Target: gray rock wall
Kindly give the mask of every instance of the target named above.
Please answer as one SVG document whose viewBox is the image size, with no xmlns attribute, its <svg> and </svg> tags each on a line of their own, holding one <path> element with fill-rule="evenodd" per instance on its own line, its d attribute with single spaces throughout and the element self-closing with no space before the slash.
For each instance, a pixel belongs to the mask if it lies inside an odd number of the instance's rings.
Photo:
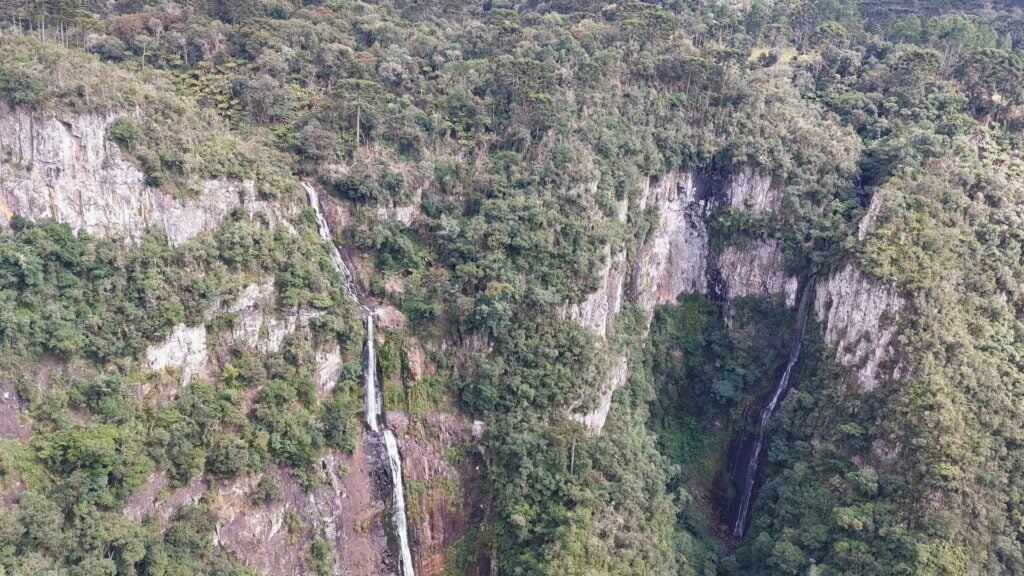
<svg viewBox="0 0 1024 576">
<path fill-rule="evenodd" d="M 725 182 L 718 198 L 701 198 L 694 175 L 674 170 L 657 180 L 644 181 L 633 209 L 641 211 L 652 205 L 658 212 L 658 222 L 642 243 L 632 264 L 625 262 L 625 253 L 612 255 L 610 248 L 605 251 L 606 264 L 599 278 L 599 289 L 581 304 L 569 308 L 569 316 L 594 332 L 600 342 L 604 343 L 627 297 L 649 315 L 657 304 L 673 303 L 681 293 L 706 293 L 710 276 L 719 278 L 721 294 L 726 300 L 750 296 L 767 299 L 781 298 L 787 307 L 797 304 L 798 278 L 787 274 L 779 241 L 771 238 L 753 239 L 711 250 L 707 228 L 715 209 L 722 204 L 759 216 L 769 216 L 782 206 L 782 190 L 773 186 L 771 178 L 745 166 Z M 893 353 L 893 344 L 897 330 L 896 317 L 903 303 L 894 290 L 866 277 L 854 264 L 849 264 L 817 285 L 815 310 L 824 324 L 826 341 L 837 348 L 839 362 L 854 369 L 862 388 L 872 390 L 880 378 L 893 375 L 882 368 Z M 572 415 L 593 433 L 600 433 L 610 409 L 613 392 L 624 384 L 628 376 L 628 351 L 610 359 L 607 379 L 595 409 Z M 874 201 L 860 232 L 862 237 L 880 208 Z M 627 215 L 624 205 L 620 216 L 625 223 Z"/>
<path fill-rule="evenodd" d="M 6 223 L 16 214 L 31 220 L 51 218 L 69 225 L 76 231 L 84 230 L 98 236 L 124 236 L 129 242 L 138 243 L 144 229 L 152 225 L 164 228 L 172 245 L 179 244 L 201 232 L 216 228 L 226 215 L 244 203 L 250 210 L 259 207 L 252 181 L 210 180 L 202 183 L 202 191 L 195 199 L 181 200 L 145 183 L 145 175 L 122 154 L 117 145 L 107 140 L 107 129 L 117 116 L 84 115 L 46 116 L 0 103 L 0 224 Z"/>
<path fill-rule="evenodd" d="M 898 332 L 897 317 L 905 302 L 893 288 L 865 275 L 854 264 L 848 264 L 816 287 L 815 312 L 825 326 L 825 340 L 836 349 L 836 358 L 842 364 L 854 369 L 860 386 L 866 391 L 873 390 L 883 378 L 895 377 L 894 369 L 887 369 L 887 361 L 893 358 L 895 339 Z"/>
</svg>

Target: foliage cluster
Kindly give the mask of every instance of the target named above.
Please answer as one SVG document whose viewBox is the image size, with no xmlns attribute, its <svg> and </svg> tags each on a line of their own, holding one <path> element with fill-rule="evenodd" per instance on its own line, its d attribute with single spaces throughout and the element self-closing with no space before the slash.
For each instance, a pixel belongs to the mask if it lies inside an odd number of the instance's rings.
<svg viewBox="0 0 1024 576">
<path fill-rule="evenodd" d="M 191 190 L 197 178 L 253 176 L 270 196 L 290 167 L 320 179 L 334 194 L 358 206 L 344 238 L 373 253 L 371 272 L 401 280 L 401 291 L 377 277 L 372 286 L 399 304 L 414 330 L 457 343 L 443 363 L 463 410 L 488 422 L 489 483 L 496 510 L 490 527 L 504 574 L 687 573 L 739 570 L 743 573 L 1008 574 L 1021 572 L 1019 473 L 1020 292 L 1020 147 L 1024 124 L 1019 16 L 996 5 L 906 2 L 903 10 L 849 0 L 720 3 L 557 0 L 546 2 L 238 2 L 185 0 L 177 3 L 121 2 L 96 7 L 97 34 L 81 46 L 108 63 L 24 37 L 0 35 L 0 92 L 6 101 L 40 110 L 60 106 L 91 112 L 143 110 L 112 123 L 110 137 L 140 161 L 153 183 Z M 596 289 L 608 248 L 633 254 L 651 221 L 637 205 L 637 183 L 679 167 L 719 179 L 752 165 L 784 190 L 782 211 L 762 220 L 721 212 L 711 231 L 719 237 L 773 236 L 781 240 L 791 269 L 825 275 L 840 261 L 854 258 L 874 277 L 895 282 L 909 305 L 898 351 L 913 370 L 908 383 L 886 383 L 871 394 L 851 388 L 819 342 L 809 342 L 807 364 L 772 433 L 765 484 L 749 535 L 731 561 L 710 541 L 700 518 L 708 503 L 692 486 L 704 486 L 739 407 L 763 389 L 778 339 L 737 340 L 716 305 L 692 298 L 660 317 L 653 332 L 653 380 L 641 374 L 620 394 L 605 434 L 592 439 L 567 414 L 589 407 L 619 346 L 603 346 L 563 313 Z M 126 257 L 113 273 L 103 243 L 18 223 L 6 242 L 4 344 L 24 354 L 51 352 L 108 359 L 138 354 L 145 339 L 104 321 L 131 316 L 155 335 L 196 314 L 225 289 L 210 272 L 254 261 L 275 272 L 282 304 L 343 309 L 307 217 L 295 246 L 281 232 L 252 235 L 240 219 L 227 224 L 214 243 L 199 241 L 172 255 L 160 245 Z M 252 419 L 209 432 L 189 407 L 175 407 L 184 422 L 179 466 L 187 477 L 197 468 L 196 448 L 226 476 L 269 458 L 300 469 L 325 444 L 351 446 L 352 387 L 343 385 L 320 423 L 314 421 L 304 350 L 292 349 L 288 365 L 241 378 L 240 390 L 258 390 Z M 115 454 L 132 428 L 111 431 L 99 421 L 75 424 L 48 441 L 46 466 L 83 466 L 110 485 L 103 502 L 122 499 L 138 472 Z M 408 201 L 423 175 L 419 217 L 411 228 L 378 216 Z M 45 35 L 27 2 L 13 2 L 15 26 Z M 612 328 L 615 343 L 639 339 L 643 322 L 625 320 Z M 779 311 L 742 302 L 737 309 L 758 326 Z M 352 319 L 328 313 L 319 326 L 345 338 Z M 239 392 L 223 382 L 207 398 L 215 407 Z M 873 229 L 857 230 L 873 199 L 881 202 Z M 146 281 L 169 294 L 146 307 Z M 903 447 L 895 462 L 877 447 Z M 177 262 L 196 262 L 179 276 Z"/>
</svg>

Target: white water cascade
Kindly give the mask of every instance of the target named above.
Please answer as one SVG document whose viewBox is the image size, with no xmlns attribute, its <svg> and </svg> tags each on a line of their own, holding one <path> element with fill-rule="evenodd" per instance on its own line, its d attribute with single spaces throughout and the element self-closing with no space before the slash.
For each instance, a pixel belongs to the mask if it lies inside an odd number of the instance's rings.
<svg viewBox="0 0 1024 576">
<path fill-rule="evenodd" d="M 395 522 L 402 566 L 401 572 L 403 576 L 414 576 L 414 571 L 412 563 L 412 556 L 408 540 L 407 521 L 400 455 L 398 449 L 397 440 L 391 430 L 385 429 L 383 434 L 394 486 L 393 518 Z"/>
<path fill-rule="evenodd" d="M 783 397 L 789 389 L 793 373 L 800 355 L 809 311 L 814 282 L 813 277 L 804 289 L 799 307 L 797 322 L 792 338 L 786 365 L 769 401 L 761 410 L 758 416 L 756 435 L 744 439 L 744 444 L 738 452 L 738 456 L 746 456 L 746 464 L 735 472 L 734 479 L 740 492 L 740 497 L 733 526 L 733 536 L 738 538 L 743 536 L 751 506 L 757 472 L 769 422 Z"/>
<path fill-rule="evenodd" d="M 304 181 L 301 184 L 306 193 L 310 204 L 314 211 L 318 231 L 321 237 L 328 245 L 333 262 L 343 281 L 346 292 L 359 308 L 368 314 L 371 310 L 361 304 L 355 291 L 353 277 L 336 246 L 333 241 L 329 226 L 323 214 L 318 196 L 312 185 Z"/>
<path fill-rule="evenodd" d="M 381 411 L 381 399 L 377 384 L 377 367 L 374 334 L 374 316 L 368 313 L 366 321 L 367 336 L 366 341 L 366 357 L 364 361 L 365 386 L 365 416 L 367 424 L 374 433 L 379 432 L 378 417 Z"/>
<path fill-rule="evenodd" d="M 382 404 L 382 394 L 377 381 L 377 362 L 374 335 L 374 310 L 360 302 L 354 286 L 353 277 L 334 242 L 327 222 L 322 212 L 319 197 L 312 185 L 303 180 L 302 186 L 315 213 L 318 232 L 323 240 L 328 244 L 334 264 L 343 281 L 347 293 L 366 316 L 366 338 L 365 355 L 363 363 L 364 373 L 366 423 L 375 434 L 379 434 L 381 426 L 379 420 Z M 405 502 L 401 460 L 397 439 L 392 431 L 387 429 L 385 423 L 383 434 L 383 439 L 393 490 L 393 520 L 400 551 L 401 572 L 400 576 L 415 576 L 408 534 L 408 525 Z"/>
</svg>

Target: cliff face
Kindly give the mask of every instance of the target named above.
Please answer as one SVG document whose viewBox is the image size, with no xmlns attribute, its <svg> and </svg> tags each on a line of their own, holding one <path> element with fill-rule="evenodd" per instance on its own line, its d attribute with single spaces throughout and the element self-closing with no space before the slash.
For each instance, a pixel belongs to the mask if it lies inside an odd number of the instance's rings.
<svg viewBox="0 0 1024 576">
<path fill-rule="evenodd" d="M 307 492 L 294 475 L 272 464 L 262 473 L 212 485 L 203 477 L 159 500 L 156 496 L 167 487 L 167 478 L 160 472 L 126 504 L 125 514 L 141 519 L 149 513 L 169 521 L 181 506 L 197 501 L 211 487 L 218 494 L 213 509 L 217 518 L 214 537 L 215 543 L 246 559 L 246 564 L 265 574 L 312 574 L 306 563 L 308 545 L 314 536 L 322 537 L 329 544 L 336 573 L 371 573 L 382 564 L 388 545 L 377 516 L 385 507 L 375 491 L 374 466 L 365 456 L 369 451 L 364 440 L 350 457 L 332 450 L 322 454 L 316 485 Z M 279 351 L 290 334 L 308 330 L 311 320 L 322 313 L 304 308 L 279 310 L 273 277 L 264 281 L 246 286 L 234 300 L 220 305 L 216 311 L 235 314 L 233 324 L 220 333 L 208 335 L 207 326 L 178 325 L 169 337 L 147 349 L 145 368 L 154 371 L 172 368 L 179 370 L 183 387 L 196 377 L 214 377 L 211 356 L 229 344 L 267 354 Z M 329 393 L 339 378 L 343 360 L 337 343 L 317 348 L 315 378 L 322 397 Z M 252 503 L 249 497 L 262 477 L 267 475 L 274 477 L 282 489 L 282 499 L 267 503 Z M 289 525 L 290 519 L 301 519 L 301 531 Z"/>
<path fill-rule="evenodd" d="M 600 342 L 607 342 L 616 317 L 627 299 L 649 316 L 657 305 L 675 302 L 682 293 L 702 294 L 714 289 L 727 299 L 749 296 L 772 298 L 782 295 L 790 307 L 796 302 L 797 278 L 786 275 L 778 242 L 772 239 L 758 239 L 726 246 L 719 250 L 712 250 L 708 228 L 715 211 L 725 204 L 760 215 L 769 214 L 781 205 L 781 191 L 772 187 L 770 179 L 746 167 L 717 190 L 692 173 L 672 171 L 659 179 L 649 179 L 643 183 L 632 205 L 623 204 L 619 217 L 625 222 L 632 212 L 634 219 L 648 209 L 657 210 L 657 220 L 642 241 L 632 262 L 627 263 L 625 251 L 613 256 L 606 250 L 606 263 L 599 280 L 599 289 L 581 304 L 570 308 L 570 315 L 595 333 Z M 609 412 L 614 391 L 624 384 L 628 376 L 629 349 L 613 355 L 607 370 L 609 375 L 597 406 L 593 411 L 573 416 L 593 433 L 600 433 Z M 712 287 L 712 278 L 721 280 Z"/>
<path fill-rule="evenodd" d="M 607 342 L 619 312 L 627 299 L 649 315 L 658 304 L 673 303 L 680 294 L 713 292 L 727 301 L 740 297 L 779 298 L 790 308 L 797 303 L 798 278 L 786 272 L 780 243 L 772 238 L 743 239 L 714 249 L 709 241 L 708 226 L 716 210 L 726 206 L 760 217 L 769 217 L 782 206 L 782 191 L 769 178 L 750 167 L 743 167 L 716 189 L 693 174 L 673 170 L 659 180 L 642 183 L 635 204 L 629 207 L 636 215 L 651 207 L 657 210 L 658 219 L 641 244 L 633 262 L 626 262 L 625 252 L 613 256 L 606 250 L 606 263 L 599 280 L 599 289 L 581 304 L 570 308 L 570 316 L 594 332 L 600 342 Z M 873 389 L 880 378 L 894 376 L 894 370 L 884 368 L 894 352 L 892 346 L 897 330 L 896 317 L 903 303 L 894 290 L 865 276 L 854 264 L 847 264 L 836 273 L 818 283 L 814 309 L 825 327 L 825 340 L 836 348 L 839 362 L 854 369 L 859 384 L 866 390 Z M 594 433 L 600 433 L 609 412 L 613 393 L 627 381 L 630 351 L 626 350 L 611 357 L 606 383 L 596 409 L 572 416 Z M 629 213 L 624 207 L 620 215 L 624 223 Z M 869 217 L 879 210 L 873 201 Z M 872 223 L 863 221 L 861 232 Z M 622 288 L 628 277 L 628 289 Z"/>
<path fill-rule="evenodd" d="M 616 319 L 627 299 L 649 314 L 657 304 L 673 301 L 682 292 L 703 292 L 707 286 L 706 273 L 709 245 L 704 216 L 707 210 L 707 203 L 697 199 L 697 191 L 692 174 L 672 171 L 659 180 L 647 179 L 642 185 L 635 203 L 631 206 L 627 198 L 620 203 L 618 218 L 625 225 L 632 209 L 635 217 L 650 207 L 657 210 L 657 222 L 645 240 L 632 263 L 627 262 L 625 250 L 612 255 L 609 247 L 605 251 L 605 265 L 599 276 L 599 288 L 582 303 L 571 307 L 568 314 L 593 332 L 601 345 L 607 346 Z M 629 350 L 624 350 L 610 355 L 605 389 L 601 391 L 597 407 L 590 412 L 573 414 L 573 418 L 582 423 L 593 433 L 600 432 L 609 412 L 614 391 L 625 384 L 628 374 Z"/>
<path fill-rule="evenodd" d="M 225 334 L 217 335 L 220 343 L 249 348 L 264 354 L 271 354 L 279 351 L 288 336 L 299 330 L 308 330 L 311 319 L 321 315 L 320 311 L 304 308 L 278 310 L 276 303 L 276 291 L 273 278 L 269 278 L 263 282 L 248 285 L 232 303 L 221 305 L 217 311 L 235 314 L 233 325 Z M 181 370 L 181 383 L 186 386 L 194 376 L 209 375 L 209 352 L 207 346 L 207 330 L 205 325 L 190 326 L 180 323 L 164 341 L 148 346 L 146 357 L 146 369 L 156 371 L 172 368 Z M 330 390 L 341 369 L 340 350 L 338 345 L 317 351 L 320 362 L 317 367 L 316 377 L 321 390 Z"/>
<path fill-rule="evenodd" d="M 107 128 L 118 116 L 83 115 L 45 116 L 0 103 L 0 223 L 5 223 L 15 214 L 34 220 L 51 217 L 72 227 L 99 236 L 120 235 L 137 244 L 143 230 L 151 225 L 163 228 L 172 244 L 180 244 L 200 232 L 213 229 L 235 208 L 243 206 L 251 211 L 267 209 L 256 198 L 252 181 L 209 180 L 202 184 L 203 192 L 193 199 L 182 200 L 146 184 L 144 174 L 124 157 L 117 145 L 107 140 Z"/>
<path fill-rule="evenodd" d="M 387 545 L 380 519 L 384 504 L 374 493 L 370 478 L 375 470 L 365 465 L 366 444 L 360 442 L 352 455 L 347 456 L 332 450 L 324 453 L 317 468 L 310 471 L 315 475 L 316 485 L 306 491 L 295 476 L 285 469 L 271 464 L 261 473 L 212 484 L 204 477 L 196 477 L 189 484 L 170 491 L 167 477 L 161 473 L 154 474 L 148 483 L 126 502 L 123 513 L 137 522 L 151 516 L 165 530 L 182 506 L 196 503 L 211 490 L 216 495 L 210 510 L 216 515 L 213 543 L 244 559 L 246 565 L 262 574 L 283 575 L 305 575 L 314 573 L 307 564 L 308 548 L 314 536 L 324 538 L 331 550 L 330 561 L 335 574 L 377 574 L 384 563 Z M 253 502 L 251 496 L 260 480 L 266 476 L 274 478 L 282 489 L 280 498 L 270 502 Z"/>
<path fill-rule="evenodd" d="M 892 288 L 865 275 L 854 264 L 848 264 L 816 287 L 815 311 L 819 319 L 825 324 L 825 340 L 836 349 L 836 359 L 842 364 L 855 370 L 858 382 L 865 391 L 872 391 L 882 378 L 893 378 L 897 376 L 896 368 L 887 365 L 895 355 L 894 342 L 898 329 L 896 321 L 905 301 Z"/>
<path fill-rule="evenodd" d="M 609 336 L 609 323 L 615 319 L 621 310 L 625 295 L 627 272 L 625 252 L 620 252 L 613 256 L 610 247 L 605 246 L 604 259 L 605 264 L 600 274 L 601 283 L 599 289 L 590 295 L 584 302 L 570 307 L 569 313 L 570 317 L 589 329 L 600 338 L 604 339 Z"/>
<path fill-rule="evenodd" d="M 781 192 L 778 188 L 772 186 L 772 181 L 770 177 L 760 173 L 750 166 L 743 166 L 733 176 L 727 189 L 728 201 L 733 208 L 749 212 L 755 215 L 762 215 L 776 212 L 780 209 L 782 197 Z"/>
<path fill-rule="evenodd" d="M 52 218 L 93 235 L 120 237 L 137 246 L 146 227 L 162 228 L 173 246 L 202 232 L 216 229 L 227 215 L 237 208 L 263 213 L 270 224 L 291 228 L 285 218 L 294 207 L 257 200 L 252 181 L 212 180 L 202 183 L 203 192 L 193 199 L 180 199 L 145 183 L 145 176 L 106 135 L 116 115 L 40 115 L 0 103 L 0 225 L 6 225 L 15 214 L 30 220 Z M 375 490 L 375 468 L 364 459 L 365 447 L 361 441 L 351 457 L 331 450 L 322 455 L 316 486 L 306 491 L 290 471 L 271 465 L 261 474 L 215 483 L 199 476 L 185 486 L 170 490 L 168 476 L 159 471 L 125 503 L 124 515 L 140 521 L 150 515 L 166 527 L 180 507 L 197 501 L 211 488 L 217 495 L 212 508 L 217 518 L 214 540 L 263 574 L 310 574 L 307 545 L 315 535 L 330 543 L 335 573 L 375 574 L 386 562 L 388 546 L 378 516 L 385 506 Z M 206 324 L 176 326 L 167 338 L 150 346 L 139 362 L 145 372 L 171 371 L 184 387 L 197 378 L 216 378 L 216 355 L 232 345 L 267 354 L 279 351 L 290 334 L 309 330 L 310 321 L 322 312 L 305 308 L 281 309 L 273 277 L 245 286 L 236 297 L 214 307 L 206 315 L 231 314 L 235 319 L 229 328 L 212 333 Z M 0 398 L 9 409 L 0 411 L 0 437 L 17 439 L 26 437 L 28 429 L 16 391 L 7 383 L 0 383 Z M 336 342 L 315 349 L 317 389 L 325 396 L 335 386 L 342 368 L 341 350 Z M 263 475 L 274 475 L 282 489 L 282 498 L 270 503 L 251 503 L 249 496 Z M 289 527 L 289 517 L 301 520 L 299 531 Z M 45 382 L 43 371 L 35 379 Z"/>
<path fill-rule="evenodd" d="M 441 576 L 451 573 L 452 553 L 474 525 L 480 522 L 488 512 L 486 500 L 479 492 L 482 471 L 486 469 L 483 453 L 476 447 L 481 438 L 483 428 L 457 415 L 430 411 L 418 417 L 408 417 L 398 412 L 388 412 L 388 426 L 399 436 L 403 460 L 403 471 L 406 484 L 407 507 L 416 555 L 416 576 Z M 476 558 L 467 560 L 466 573 L 489 574 L 489 558 Z M 455 460 L 450 456 L 452 452 L 460 454 Z"/>
<path fill-rule="evenodd" d="M 271 213 L 270 222 L 288 225 L 281 217 L 288 209 L 256 200 L 252 182 L 208 181 L 197 199 L 183 201 L 145 183 L 145 177 L 105 135 L 114 116 L 45 117 L 0 104 L 0 225 L 16 214 L 32 220 L 50 217 L 98 236 L 120 236 L 135 244 L 150 225 L 165 229 L 172 245 L 214 228 L 235 208 Z M 786 272 L 780 243 L 767 237 L 713 247 L 708 228 L 715 211 L 725 206 L 767 217 L 781 207 L 781 191 L 753 168 L 743 168 L 729 180 L 713 185 L 690 173 L 677 171 L 643 182 L 634 196 L 621 202 L 617 216 L 625 225 L 652 208 L 658 215 L 632 256 L 607 246 L 598 290 L 566 313 L 592 331 L 604 347 L 614 346 L 615 321 L 628 301 L 649 315 L 658 304 L 673 303 L 680 294 L 713 292 L 726 300 L 750 296 L 796 303 L 797 279 Z M 385 535 L 380 463 L 372 461 L 364 437 L 351 457 L 328 451 L 321 459 L 318 484 L 306 493 L 288 471 L 272 466 L 262 473 L 276 476 L 285 493 L 279 502 L 256 505 L 247 499 L 261 475 L 248 476 L 212 486 L 217 494 L 216 541 L 268 574 L 308 574 L 305 551 L 314 534 L 329 541 L 337 573 L 375 574 L 391 562 Z M 415 496 L 409 503 L 421 574 L 443 574 L 447 554 L 486 510 L 473 490 L 482 458 L 475 449 L 480 433 L 475 424 L 440 412 L 393 422 L 402 442 L 406 477 Z M 316 310 L 279 308 L 272 277 L 249 284 L 233 299 L 209 312 L 234 314 L 232 326 L 211 334 L 205 325 L 178 325 L 168 338 L 149 347 L 142 364 L 147 371 L 173 370 L 183 386 L 200 377 L 217 377 L 212 368 L 220 346 L 236 345 L 267 354 L 279 351 L 288 335 L 308 329 Z M 903 303 L 893 290 L 869 278 L 851 264 L 818 284 L 814 309 L 825 324 L 825 338 L 837 348 L 839 361 L 855 369 L 860 385 L 869 390 L 882 378 L 891 377 L 897 315 Z M 198 500 L 211 487 L 203 478 L 164 495 L 168 480 L 159 472 L 125 507 L 125 514 L 136 519 L 151 514 L 166 523 L 183 504 Z M 418 382 L 430 368 L 424 354 L 441 345 L 414 340 L 397 310 L 383 305 L 379 308 L 383 338 L 402 337 L 409 383 Z M 609 413 L 613 392 L 627 381 L 631 349 L 627 347 L 608 353 L 607 378 L 596 409 L 574 417 L 599 434 Z M 316 380 L 322 395 L 331 391 L 342 369 L 341 351 L 335 343 L 316 350 Z M 16 409 L 0 410 L 0 437 L 21 438 L 28 432 Z M 385 216 L 407 224 L 416 217 L 415 206 L 388 211 Z M 286 520 L 296 514 L 307 529 L 299 535 L 289 533 Z M 343 221 L 345 209 L 332 207 L 333 220 Z M 0 383 L 0 400 L 17 395 Z M 452 450 L 465 455 L 458 465 L 449 460 Z M 492 570 L 483 558 L 479 570 Z"/>
<path fill-rule="evenodd" d="M 750 296 L 768 299 L 783 295 L 787 308 L 796 305 L 798 278 L 786 274 L 778 242 L 774 239 L 758 239 L 739 245 L 727 245 L 717 257 L 717 267 L 722 283 L 723 296 L 728 299 Z"/>
<path fill-rule="evenodd" d="M 679 294 L 686 292 L 703 293 L 707 287 L 707 270 L 709 243 L 706 224 L 710 205 L 708 201 L 699 199 L 693 174 L 673 171 L 657 182 L 647 181 L 642 187 L 636 207 L 642 212 L 650 206 L 657 210 L 659 216 L 656 226 L 644 242 L 632 267 L 631 298 L 645 312 L 651 312 L 655 305 L 674 301 Z"/>
</svg>

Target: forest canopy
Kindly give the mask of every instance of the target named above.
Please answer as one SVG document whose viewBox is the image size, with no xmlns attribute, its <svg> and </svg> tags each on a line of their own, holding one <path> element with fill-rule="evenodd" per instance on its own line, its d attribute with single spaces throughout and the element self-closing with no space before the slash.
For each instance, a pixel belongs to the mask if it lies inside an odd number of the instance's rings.
<svg viewBox="0 0 1024 576">
<path fill-rule="evenodd" d="M 476 545 L 493 548 L 502 574 L 1018 574 L 1024 571 L 1022 360 L 1024 129 L 1024 13 L 1016 3 L 822 0 L 603 2 L 592 0 L 385 1 L 197 0 L 8 0 L 0 5 L 0 96 L 8 107 L 114 116 L 106 137 L 145 173 L 146 183 L 184 199 L 200 194 L 206 178 L 252 179 L 261 201 L 296 204 L 295 174 L 316 183 L 353 215 L 336 239 L 360 253 L 373 297 L 395 305 L 418 338 L 446 343 L 434 361 L 443 410 L 486 423 L 482 498 L 489 512 L 475 525 Z M 312 339 L 337 339 L 351 361 L 360 346 L 354 311 L 335 277 L 308 210 L 289 213 L 294 236 L 234 214 L 218 230 L 171 249 L 159 230 L 148 231 L 135 251 L 57 223 L 13 218 L 0 235 L 0 338 L 5 374 L 54 356 L 83 365 L 80 377 L 40 392 L 24 388 L 31 440 L 0 440 L 0 488 L 20 487 L 18 502 L 0 510 L 0 574 L 244 574 L 243 564 L 212 543 L 210 501 L 183 508 L 165 528 L 130 521 L 120 512 L 126 500 L 159 468 L 178 486 L 196 477 L 227 479 L 281 465 L 309 484 L 320 453 L 356 448 L 359 385 L 352 367 L 326 401 L 313 393 Z M 639 184 L 678 169 L 718 183 L 749 166 L 783 191 L 781 210 L 765 217 L 723 209 L 707 230 L 715 245 L 769 239 L 781 246 L 784 268 L 796 278 L 823 277 L 851 262 L 906 301 L 896 350 L 909 369 L 870 392 L 857 391 L 814 325 L 795 384 L 772 426 L 753 523 L 741 540 L 723 533 L 718 489 L 729 439 L 783 360 L 792 310 L 755 299 L 728 306 L 710 296 L 690 295 L 655 311 L 649 334 L 644 312 L 627 305 L 605 343 L 564 314 L 597 290 L 609 253 L 635 255 L 658 215 L 638 207 Z M 275 279 L 281 309 L 306 306 L 322 312 L 310 337 L 294 337 L 279 353 L 255 357 L 237 350 L 218 372 L 157 406 L 135 400 L 140 354 L 179 323 L 203 323 L 212 305 L 268 274 Z M 634 360 L 602 435 L 590 435 L 569 414 L 594 405 L 614 355 L 626 349 Z M 380 216 L 414 203 L 419 214 L 410 225 Z"/>
</svg>

